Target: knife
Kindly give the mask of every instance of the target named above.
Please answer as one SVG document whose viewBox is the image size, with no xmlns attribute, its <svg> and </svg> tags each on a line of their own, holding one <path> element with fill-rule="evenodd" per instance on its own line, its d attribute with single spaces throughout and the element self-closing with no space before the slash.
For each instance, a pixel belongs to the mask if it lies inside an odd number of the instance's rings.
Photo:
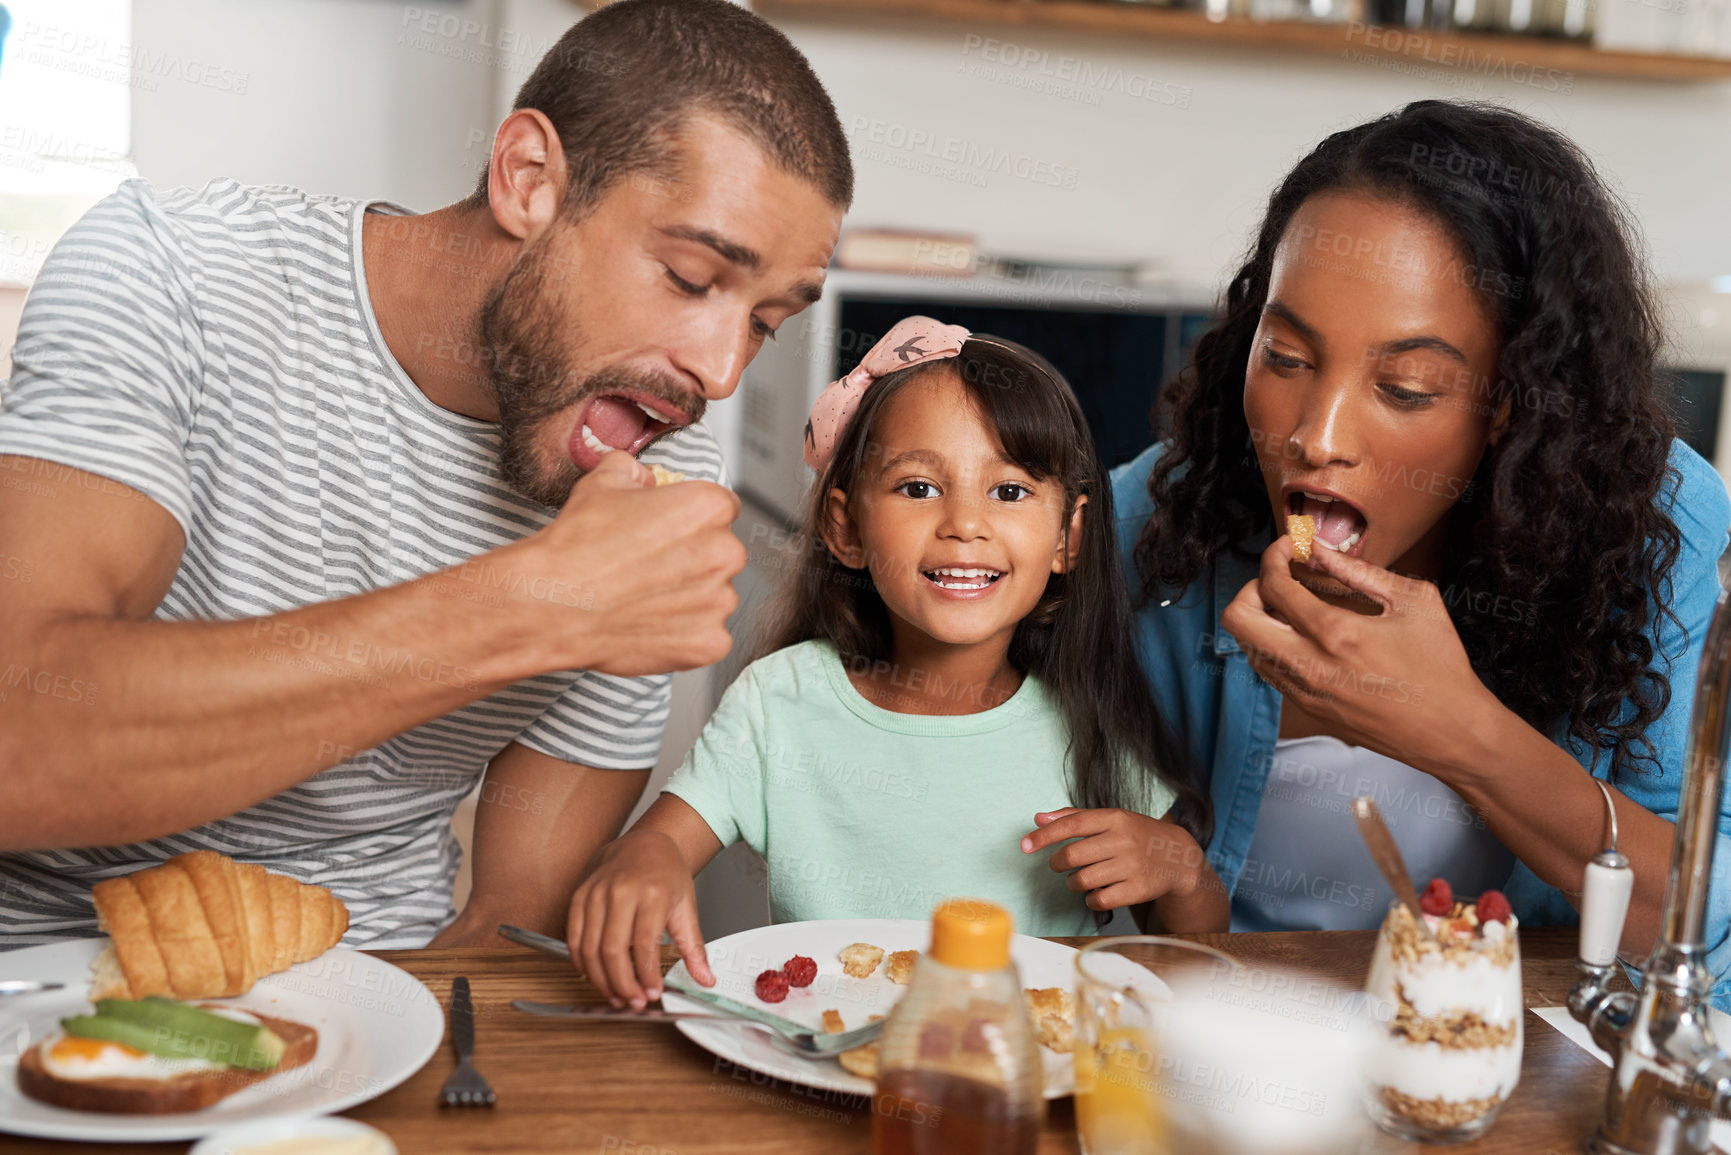
<svg viewBox="0 0 1731 1155">
<path fill-rule="evenodd" d="M 700 1012 L 678 1012 L 652 1007 L 637 1011 L 598 1005 L 551 1004 L 515 998 L 511 1004 L 515 1009 L 541 1017 L 568 1019 L 625 1020 L 657 1022 L 692 1019 L 720 1022 L 736 1022 L 741 1021 L 729 1015 Z M 747 1021 L 749 1025 L 762 1025 Z"/>
<path fill-rule="evenodd" d="M 508 924 L 498 924 L 497 931 L 501 936 L 511 941 L 554 956 L 570 960 L 571 956 L 568 945 L 564 942 L 542 934 Z"/>
<path fill-rule="evenodd" d="M 730 1015 L 766 1025 L 789 1037 L 814 1034 L 813 1028 L 721 995 L 696 984 L 676 979 L 671 973 L 664 977 L 664 984 L 667 988 L 700 1002 L 714 1006 Z M 507 939 L 554 956 L 569 959 L 570 953 L 567 944 L 551 937 L 507 924 L 498 924 L 498 933 Z M 549 1009 L 530 1010 L 527 1006 L 519 1006 L 523 1010 L 536 1014 L 549 1015 Z M 859 1037 L 861 1043 L 875 1036 L 874 1030 Z M 634 1017 L 643 1017 L 645 1012 L 629 1012 Z M 663 1012 L 659 1017 L 678 1012 Z M 542 1009 L 546 1004 L 535 1004 Z M 848 1032 L 850 1038 L 856 1033 Z"/>
<path fill-rule="evenodd" d="M 694 999 L 717 1007 L 736 1017 L 746 1018 L 772 1027 L 785 1034 L 811 1033 L 810 1027 L 717 994 L 692 982 L 688 984 L 667 975 L 664 981 L 667 987 Z M 505 938 L 548 954 L 567 959 L 571 957 L 567 944 L 542 934 L 507 924 L 500 924 L 497 931 Z"/>
</svg>

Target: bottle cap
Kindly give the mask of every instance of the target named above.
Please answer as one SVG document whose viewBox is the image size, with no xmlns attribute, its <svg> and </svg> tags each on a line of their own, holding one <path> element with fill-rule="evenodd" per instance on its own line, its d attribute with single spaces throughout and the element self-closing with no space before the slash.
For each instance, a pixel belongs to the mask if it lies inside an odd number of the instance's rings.
<svg viewBox="0 0 1731 1155">
<path fill-rule="evenodd" d="M 997 970 L 1010 965 L 1009 942 L 1013 927 L 1013 918 L 1005 908 L 982 899 L 957 898 L 948 900 L 938 906 L 933 914 L 930 956 L 936 961 L 950 967 L 971 970 Z"/>
</svg>

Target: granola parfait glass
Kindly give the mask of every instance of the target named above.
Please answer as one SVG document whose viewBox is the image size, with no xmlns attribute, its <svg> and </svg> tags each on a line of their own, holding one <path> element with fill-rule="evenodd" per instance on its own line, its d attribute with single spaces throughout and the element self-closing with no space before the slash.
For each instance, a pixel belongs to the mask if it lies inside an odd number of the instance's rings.
<svg viewBox="0 0 1731 1155">
<path fill-rule="evenodd" d="M 1487 892 L 1476 902 L 1448 901 L 1446 914 L 1423 913 L 1423 927 L 1403 903 L 1392 902 L 1377 939 L 1367 987 L 1379 1023 L 1371 1057 L 1366 1107 L 1381 1130 L 1403 1139 L 1434 1144 L 1471 1141 L 1487 1132 L 1518 1083 L 1523 1045 L 1523 1006 L 1517 922 L 1499 892 Z"/>
</svg>

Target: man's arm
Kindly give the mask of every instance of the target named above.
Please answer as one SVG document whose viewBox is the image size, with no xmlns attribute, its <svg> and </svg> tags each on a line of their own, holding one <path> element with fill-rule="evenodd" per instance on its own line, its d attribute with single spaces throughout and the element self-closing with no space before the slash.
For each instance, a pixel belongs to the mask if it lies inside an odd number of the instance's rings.
<svg viewBox="0 0 1731 1155">
<path fill-rule="evenodd" d="M 0 812 L 0 850 L 109 845 L 159 836 L 237 812 L 373 745 L 530 675 L 578 667 L 632 676 L 710 664 L 729 649 L 724 618 L 738 604 L 729 580 L 743 565 L 744 549 L 728 530 L 738 501 L 719 486 L 697 482 L 655 490 L 648 470 L 622 454 L 611 454 L 575 490 L 555 521 L 535 534 L 418 581 L 255 619 L 224 622 L 166 622 L 149 619 L 174 578 L 184 544 L 178 523 L 159 505 L 111 481 L 72 471 L 49 493 L 0 486 L 0 551 L 29 567 L 30 581 L 0 580 L 0 774 L 10 797 Z M 481 574 L 521 576 L 484 601 L 466 599 Z M 532 591 L 582 587 L 584 609 Z M 0 457 L 0 471 L 22 459 Z"/>
<path fill-rule="evenodd" d="M 648 780 L 650 770 L 623 771 L 599 769 L 568 763 L 512 742 L 490 765 L 481 789 L 472 850 L 473 890 L 458 918 L 433 939 L 429 946 L 500 945 L 495 932 L 499 923 L 510 923 L 563 939 L 572 894 L 604 846 L 619 833 Z"/>
</svg>

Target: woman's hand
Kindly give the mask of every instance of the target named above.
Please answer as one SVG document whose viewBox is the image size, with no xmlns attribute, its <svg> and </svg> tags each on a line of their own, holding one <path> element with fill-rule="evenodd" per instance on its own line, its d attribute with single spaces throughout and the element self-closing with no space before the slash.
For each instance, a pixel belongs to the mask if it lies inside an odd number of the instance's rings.
<svg viewBox="0 0 1731 1155">
<path fill-rule="evenodd" d="M 598 866 L 577 889 L 570 904 L 567 939 L 573 957 L 604 996 L 616 1007 L 628 1002 L 637 1011 L 661 996 L 660 938 L 663 927 L 670 932 L 693 977 L 704 986 L 714 985 L 698 920 L 693 876 L 674 838 L 658 831 L 635 829 L 604 848 Z"/>
<path fill-rule="evenodd" d="M 1222 614 L 1222 626 L 1238 640 L 1254 671 L 1340 737 L 1446 779 L 1446 767 L 1465 764 L 1472 757 L 1459 742 L 1481 722 L 1506 709 L 1476 676 L 1437 587 L 1430 582 L 1402 577 L 1367 562 L 1318 546 L 1311 567 L 1381 610 L 1372 616 L 1329 604 L 1292 577 L 1292 538 L 1282 535 L 1264 552 L 1259 577 L 1244 586 Z"/>
<path fill-rule="evenodd" d="M 1032 853 L 1071 839 L 1077 840 L 1053 853 L 1047 863 L 1052 870 L 1068 874 L 1069 889 L 1085 895 L 1090 908 L 1102 911 L 1152 902 L 1163 927 L 1179 932 L 1226 931 L 1229 909 L 1224 887 L 1193 837 L 1179 825 L 1128 810 L 1066 808 L 1035 815 L 1036 829 L 1021 841 L 1023 853 Z"/>
</svg>

